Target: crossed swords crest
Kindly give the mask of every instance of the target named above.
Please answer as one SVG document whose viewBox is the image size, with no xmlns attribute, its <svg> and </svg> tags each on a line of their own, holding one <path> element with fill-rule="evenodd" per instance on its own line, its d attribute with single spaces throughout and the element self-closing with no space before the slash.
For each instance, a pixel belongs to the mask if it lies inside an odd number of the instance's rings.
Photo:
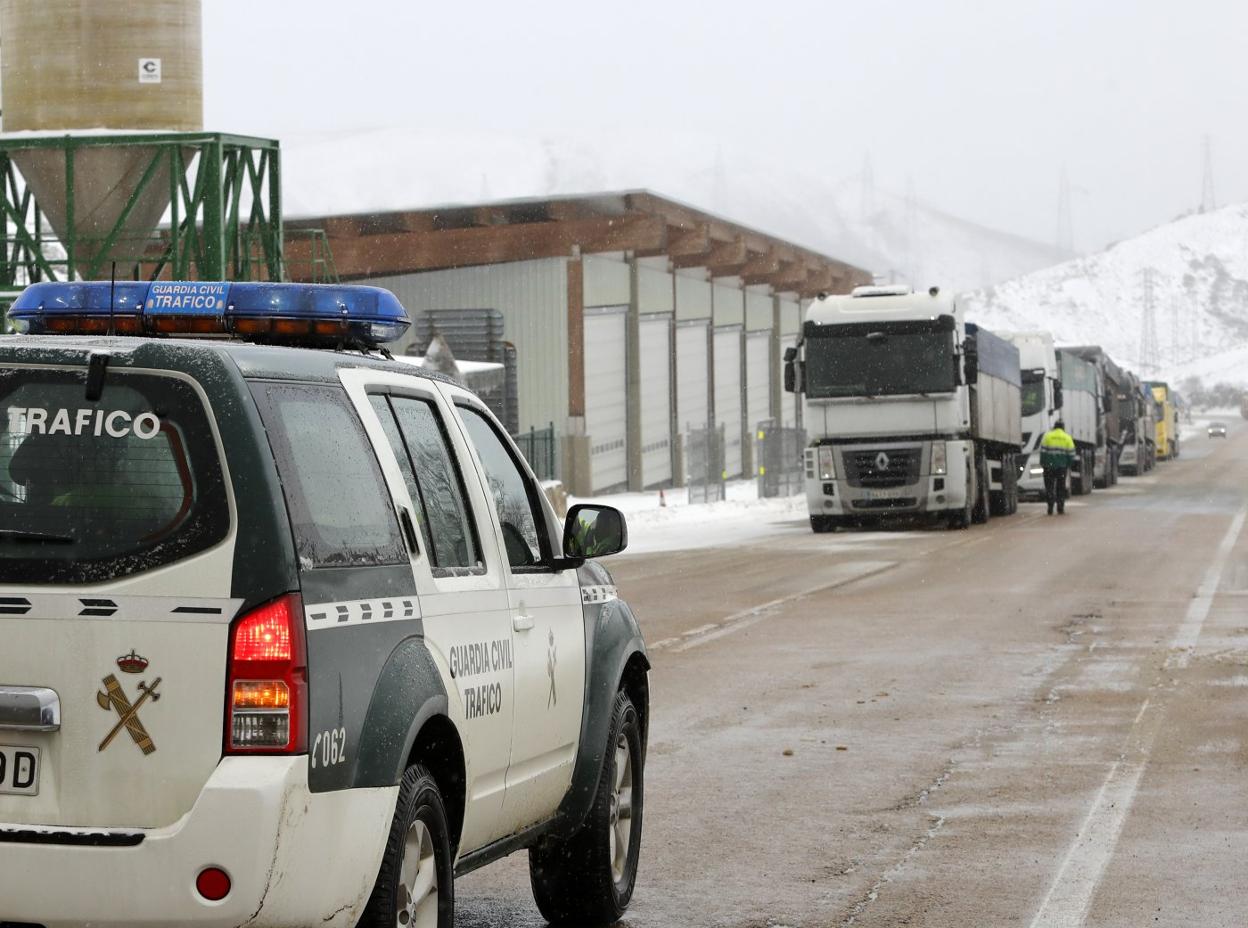
<svg viewBox="0 0 1248 928">
<path fill-rule="evenodd" d="M 153 703 L 162 698 L 157 691 L 162 679 L 158 677 L 149 685 L 142 681 L 138 683 L 139 696 L 132 705 L 121 685 L 112 673 L 103 679 L 105 690 L 97 692 L 96 699 L 100 708 L 105 710 L 114 709 L 120 718 L 98 747 L 98 752 L 103 752 L 124 728 L 146 756 L 155 752 L 156 747 L 138 716 L 138 710 L 150 699 Z"/>
</svg>

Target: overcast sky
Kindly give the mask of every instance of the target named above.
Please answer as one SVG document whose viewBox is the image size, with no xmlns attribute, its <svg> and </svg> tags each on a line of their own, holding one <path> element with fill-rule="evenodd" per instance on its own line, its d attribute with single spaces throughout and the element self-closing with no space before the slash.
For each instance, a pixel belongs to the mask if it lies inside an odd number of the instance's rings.
<svg viewBox="0 0 1248 928">
<path fill-rule="evenodd" d="M 911 179 L 920 200 L 965 218 L 1052 243 L 1057 235 L 1058 177 L 1064 165 L 1070 178 L 1075 245 L 1088 250 L 1172 218 L 1200 203 L 1204 135 L 1212 138 L 1216 193 L 1219 203 L 1248 198 L 1248 4 L 1231 0 L 1047 0 L 1043 2 L 922 0 L 651 2 L 505 2 L 204 0 L 205 122 L 209 129 L 276 136 L 394 126 L 515 131 L 527 134 L 632 124 L 706 134 L 722 146 L 730 170 L 734 150 L 767 156 L 781 173 L 788 166 L 842 178 L 859 174 L 869 152 L 877 185 L 902 193 Z"/>
</svg>

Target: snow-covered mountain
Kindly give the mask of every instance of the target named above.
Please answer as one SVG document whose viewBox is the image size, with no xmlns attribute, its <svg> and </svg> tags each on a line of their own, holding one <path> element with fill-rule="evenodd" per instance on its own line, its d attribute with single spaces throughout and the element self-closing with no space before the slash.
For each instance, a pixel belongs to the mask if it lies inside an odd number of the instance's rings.
<svg viewBox="0 0 1248 928">
<path fill-rule="evenodd" d="M 921 287 L 933 283 L 957 290 L 979 288 L 1053 264 L 1068 257 L 1051 247 L 954 217 L 910 196 L 891 194 L 857 177 L 846 179 L 805 174 L 753 153 L 723 147 L 715 140 L 694 133 L 592 132 L 531 136 L 500 132 L 455 132 L 397 128 L 374 131 L 289 138 L 283 142 L 284 212 L 296 218 L 644 188 L 861 266 L 887 279 L 907 280 Z"/>
<path fill-rule="evenodd" d="M 968 295 L 968 318 L 1000 330 L 1046 329 L 1054 333 L 1059 344 L 1101 344 L 1120 362 L 1148 376 L 1161 376 L 1175 384 L 1196 375 L 1209 385 L 1220 381 L 1248 386 L 1248 204 L 1236 204 L 1206 213 L 1189 215 L 1119 243 L 1095 255 L 1074 260 Z M 1149 305 L 1152 309 L 1156 351 L 1148 352 L 1145 322 Z"/>
</svg>

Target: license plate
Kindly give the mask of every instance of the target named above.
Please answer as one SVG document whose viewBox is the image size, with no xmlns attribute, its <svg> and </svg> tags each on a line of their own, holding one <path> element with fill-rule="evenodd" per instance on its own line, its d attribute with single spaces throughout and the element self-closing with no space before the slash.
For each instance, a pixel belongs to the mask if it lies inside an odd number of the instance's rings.
<svg viewBox="0 0 1248 928">
<path fill-rule="evenodd" d="M 0 794 L 37 795 L 39 791 L 39 773 L 40 749 L 33 747 L 0 744 Z"/>
<path fill-rule="evenodd" d="M 897 499 L 901 497 L 901 490 L 872 490 L 868 492 L 868 499 L 873 500 L 884 500 Z"/>
</svg>

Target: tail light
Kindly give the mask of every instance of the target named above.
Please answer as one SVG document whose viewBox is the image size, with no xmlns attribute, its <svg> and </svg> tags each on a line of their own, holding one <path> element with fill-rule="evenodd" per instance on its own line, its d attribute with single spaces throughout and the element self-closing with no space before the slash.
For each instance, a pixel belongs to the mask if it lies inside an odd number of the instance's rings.
<svg viewBox="0 0 1248 928">
<path fill-rule="evenodd" d="M 298 594 L 287 594 L 263 605 L 235 620 L 231 629 L 227 699 L 228 715 L 225 736 L 225 751 L 229 754 L 263 753 L 297 754 L 306 752 L 307 682 L 305 629 L 301 599 Z"/>
</svg>

